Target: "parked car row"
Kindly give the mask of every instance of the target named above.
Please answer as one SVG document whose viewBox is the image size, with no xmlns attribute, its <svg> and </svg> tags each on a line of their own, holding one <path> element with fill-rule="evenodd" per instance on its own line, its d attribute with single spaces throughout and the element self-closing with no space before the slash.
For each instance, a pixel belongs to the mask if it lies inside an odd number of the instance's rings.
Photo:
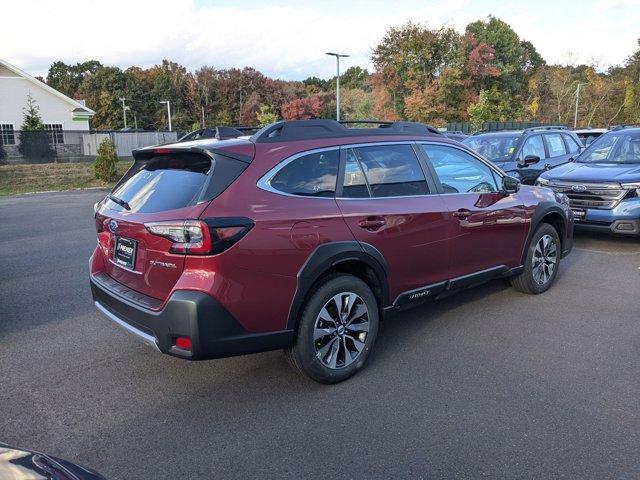
<svg viewBox="0 0 640 480">
<path fill-rule="evenodd" d="M 540 127 L 517 131 L 482 132 L 467 138 L 462 142 L 511 175 L 520 179 L 523 183 L 541 185 L 568 196 L 577 227 L 591 230 L 630 235 L 640 235 L 640 128 L 622 125 L 606 129 L 585 129 L 573 132 L 561 127 Z M 587 145 L 586 149 L 580 147 L 577 143 L 581 133 Z"/>
</svg>

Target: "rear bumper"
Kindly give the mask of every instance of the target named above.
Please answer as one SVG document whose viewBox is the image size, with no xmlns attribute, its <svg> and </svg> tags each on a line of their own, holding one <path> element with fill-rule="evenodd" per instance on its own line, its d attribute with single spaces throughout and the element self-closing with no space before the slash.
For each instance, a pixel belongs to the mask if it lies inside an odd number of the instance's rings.
<svg viewBox="0 0 640 480">
<path fill-rule="evenodd" d="M 193 360 L 225 357 L 283 348 L 291 345 L 293 338 L 293 331 L 260 332 L 256 333 L 246 331 L 219 302 L 205 293 L 187 290 L 175 291 L 160 310 L 149 309 L 146 305 L 153 304 L 154 300 L 148 298 L 142 299 L 141 295 L 116 282 L 105 273 L 90 276 L 91 289 L 95 305 L 109 319 L 145 343 L 151 345 L 162 353 Z M 191 339 L 193 349 L 185 350 L 175 346 L 176 337 L 187 337 Z"/>
</svg>

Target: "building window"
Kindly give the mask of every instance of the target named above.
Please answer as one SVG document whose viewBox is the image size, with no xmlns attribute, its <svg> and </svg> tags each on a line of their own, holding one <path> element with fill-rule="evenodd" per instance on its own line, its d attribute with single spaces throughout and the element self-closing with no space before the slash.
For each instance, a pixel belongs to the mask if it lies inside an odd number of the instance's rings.
<svg viewBox="0 0 640 480">
<path fill-rule="evenodd" d="M 64 136 L 63 131 L 62 124 L 45 124 L 45 129 L 51 132 L 52 144 L 64 144 Z"/>
<path fill-rule="evenodd" d="M 13 124 L 0 124 L 0 144 L 7 145 L 15 145 L 15 134 Z"/>
</svg>

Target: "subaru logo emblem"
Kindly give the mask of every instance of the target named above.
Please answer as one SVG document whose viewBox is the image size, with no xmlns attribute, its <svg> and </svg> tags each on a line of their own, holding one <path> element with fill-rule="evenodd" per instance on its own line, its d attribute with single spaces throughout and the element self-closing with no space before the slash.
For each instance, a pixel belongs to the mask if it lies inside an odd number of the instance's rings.
<svg viewBox="0 0 640 480">
<path fill-rule="evenodd" d="M 108 227 L 110 231 L 115 233 L 117 229 L 118 225 L 118 223 L 114 220 L 113 219 L 109 221 L 108 226 Z"/>
<path fill-rule="evenodd" d="M 574 185 L 570 188 L 575 192 L 585 192 L 587 189 L 585 185 Z"/>
</svg>

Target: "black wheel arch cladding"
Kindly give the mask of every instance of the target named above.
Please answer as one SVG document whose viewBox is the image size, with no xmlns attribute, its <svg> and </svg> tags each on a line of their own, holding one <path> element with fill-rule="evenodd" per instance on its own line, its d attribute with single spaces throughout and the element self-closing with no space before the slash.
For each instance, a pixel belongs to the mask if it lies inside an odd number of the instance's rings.
<svg viewBox="0 0 640 480">
<path fill-rule="evenodd" d="M 546 202 L 541 202 L 536 209 L 531 219 L 530 227 L 524 246 L 521 260 L 521 264 L 524 264 L 531 241 L 541 222 L 551 214 L 558 215 L 562 218 L 562 227 L 558 234 L 562 248 L 564 242 L 568 219 L 567 219 L 566 214 L 560 206 L 554 202 L 548 201 Z"/>
<path fill-rule="evenodd" d="M 309 256 L 297 274 L 297 286 L 287 320 L 287 330 L 296 328 L 299 315 L 309 292 L 315 283 L 327 272 L 347 262 L 359 262 L 373 271 L 377 285 L 379 289 L 378 296 L 382 309 L 389 304 L 389 296 L 387 278 L 387 263 L 382 254 L 372 245 L 355 241 L 328 242 L 315 248 Z"/>
</svg>

